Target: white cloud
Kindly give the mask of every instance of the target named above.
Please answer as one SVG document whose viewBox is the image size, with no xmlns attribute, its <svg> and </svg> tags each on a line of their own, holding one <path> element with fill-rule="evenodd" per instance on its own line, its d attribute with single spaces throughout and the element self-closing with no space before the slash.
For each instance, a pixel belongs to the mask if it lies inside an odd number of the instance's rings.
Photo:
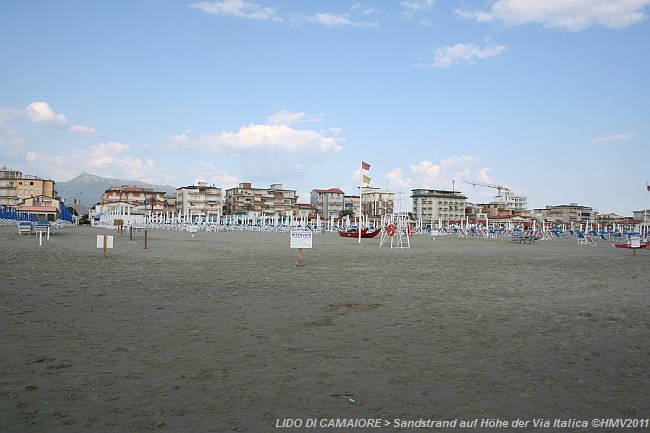
<svg viewBox="0 0 650 433">
<path fill-rule="evenodd" d="M 218 134 L 205 135 L 193 140 L 187 133 L 168 137 L 172 144 L 171 148 L 187 148 L 235 154 L 244 151 L 269 150 L 293 153 L 298 152 L 313 152 L 320 153 L 339 152 L 342 148 L 335 137 L 328 136 L 323 132 L 311 130 L 301 130 L 292 128 L 286 125 L 278 124 L 251 124 L 241 128 L 235 132 L 222 132 Z"/>
<path fill-rule="evenodd" d="M 550 28 L 561 28 L 574 32 L 582 30 L 594 25 L 602 25 L 610 28 L 621 29 L 646 19 L 644 8 L 650 4 L 650 0 L 498 0 L 491 4 L 489 11 L 471 10 L 460 10 L 456 12 L 463 17 L 473 19 L 479 22 L 502 22 L 508 25 L 540 24 Z"/>
<path fill-rule="evenodd" d="M 193 167 L 191 171 L 197 174 L 194 180 L 195 184 L 202 181 L 218 186 L 224 190 L 232 188 L 238 185 L 241 181 L 238 177 L 230 174 L 223 170 L 217 169 L 213 163 L 209 162 L 199 162 Z"/>
<path fill-rule="evenodd" d="M 72 125 L 69 129 L 73 132 L 78 133 L 82 135 L 91 135 L 95 133 L 97 131 L 93 128 L 81 125 Z"/>
<path fill-rule="evenodd" d="M 94 128 L 81 125 L 72 125 L 68 120 L 64 114 L 55 112 L 46 101 L 36 101 L 29 104 L 26 109 L 27 115 L 32 122 L 48 125 L 48 126 L 58 128 L 68 128 L 70 131 L 84 135 L 91 135 L 96 132 Z"/>
<path fill-rule="evenodd" d="M 479 170 L 478 175 L 478 181 L 482 183 L 491 183 L 492 181 L 489 175 L 489 171 L 491 171 L 491 167 L 486 167 Z"/>
<path fill-rule="evenodd" d="M 259 181 L 270 182 L 276 180 L 302 178 L 308 171 L 321 163 L 324 157 L 341 151 L 344 140 L 341 136 L 339 128 L 331 128 L 322 130 L 300 129 L 283 124 L 250 124 L 237 130 L 197 136 L 189 132 L 168 137 L 168 148 L 178 150 L 189 149 L 217 154 L 224 160 L 241 164 L 241 175 L 245 179 L 254 177 Z M 276 116 L 271 116 L 271 121 L 306 121 L 307 117 L 300 114 L 296 115 L 286 112 Z M 282 160 L 282 165 L 276 162 Z"/>
<path fill-rule="evenodd" d="M 21 117 L 23 114 L 21 110 L 9 108 L 0 108 L 0 127 L 10 123 L 13 119 Z"/>
<path fill-rule="evenodd" d="M 14 157 L 22 154 L 25 145 L 24 141 L 14 129 L 8 129 L 0 128 L 0 154 L 4 157 Z"/>
<path fill-rule="evenodd" d="M 619 142 L 628 141 L 633 139 L 637 137 L 637 134 L 622 134 L 618 133 L 620 134 L 615 134 L 607 136 L 597 137 L 592 139 L 591 142 L 592 145 L 596 145 L 606 143 Z"/>
<path fill-rule="evenodd" d="M 292 112 L 285 110 L 279 112 L 267 117 L 269 124 L 276 125 L 278 124 L 291 125 L 310 122 L 317 122 L 323 119 L 321 116 L 309 116 L 303 112 Z"/>
<path fill-rule="evenodd" d="M 391 188 L 400 190 L 417 188 L 440 189 L 450 188 L 453 179 L 457 185 L 464 180 L 468 180 L 474 176 L 485 176 L 490 169 L 488 168 L 483 168 L 477 171 L 473 167 L 475 163 L 480 162 L 477 158 L 467 155 L 462 155 L 444 159 L 437 163 L 427 160 L 423 160 L 415 164 L 409 165 L 409 174 L 405 175 L 401 167 L 397 167 L 388 173 L 386 176 L 390 184 Z"/>
<path fill-rule="evenodd" d="M 97 175 L 109 177 L 116 177 L 154 182 L 160 181 L 161 173 L 154 161 L 148 158 L 144 159 L 128 155 L 129 145 L 117 142 L 108 142 L 93 145 L 83 149 L 75 149 L 67 154 L 52 155 L 30 152 L 26 153 L 26 160 L 33 169 L 46 173 L 58 180 L 66 180 L 77 173 L 84 172 L 89 172 Z"/>
<path fill-rule="evenodd" d="M 377 27 L 379 23 L 375 22 L 369 22 L 351 21 L 349 14 L 340 14 L 336 15 L 328 13 L 318 13 L 308 18 L 308 21 L 324 25 L 328 27 L 346 26 L 359 27 Z"/>
<path fill-rule="evenodd" d="M 458 44 L 438 48 L 435 53 L 434 58 L 432 63 L 418 66 L 433 68 L 443 68 L 450 67 L 459 63 L 469 64 L 471 65 L 476 63 L 480 60 L 484 60 L 488 58 L 497 56 L 501 54 L 506 50 L 506 46 L 495 44 L 490 44 L 482 48 L 475 44 L 471 43 L 458 43 Z"/>
<path fill-rule="evenodd" d="M 387 178 L 392 189 L 400 191 L 406 189 L 411 189 L 413 182 L 413 180 L 405 177 L 400 167 L 398 167 L 386 174 L 386 178 Z"/>
<path fill-rule="evenodd" d="M 400 6 L 402 7 L 401 15 L 407 19 L 413 19 L 417 16 L 430 10 L 435 6 L 435 0 L 405 0 L 400 2 Z M 427 21 L 421 21 L 421 24 L 429 25 Z"/>
<path fill-rule="evenodd" d="M 54 126 L 59 126 L 64 127 L 68 125 L 68 121 L 64 115 L 55 113 L 48 103 L 43 101 L 39 101 L 35 102 L 32 102 L 26 109 L 27 114 L 32 122 L 48 124 Z"/>
<path fill-rule="evenodd" d="M 418 11 L 427 10 L 433 8 L 435 4 L 435 0 L 405 0 L 400 2 L 400 5 L 405 9 L 413 11 Z"/>
<path fill-rule="evenodd" d="M 218 1 L 203 1 L 189 5 L 206 13 L 218 15 L 229 16 L 258 20 L 267 20 L 282 21 L 276 14 L 274 9 L 269 7 L 263 7 L 258 4 L 249 2 L 245 2 L 241 0 L 222 0 Z"/>
</svg>

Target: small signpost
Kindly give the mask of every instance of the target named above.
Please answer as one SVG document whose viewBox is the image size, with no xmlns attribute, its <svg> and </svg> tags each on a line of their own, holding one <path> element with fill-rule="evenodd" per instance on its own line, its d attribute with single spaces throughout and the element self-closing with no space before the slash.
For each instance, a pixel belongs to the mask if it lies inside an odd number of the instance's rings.
<svg viewBox="0 0 650 433">
<path fill-rule="evenodd" d="M 291 235 L 290 242 L 290 248 L 299 248 L 299 253 L 297 267 L 302 268 L 303 260 L 302 261 L 303 248 L 307 248 L 312 249 L 312 244 L 313 234 L 311 231 L 291 230 L 290 235 Z"/>
<path fill-rule="evenodd" d="M 102 248 L 104 257 L 108 256 L 107 255 L 107 249 L 112 249 L 113 247 L 113 236 L 103 235 L 97 235 L 97 248 Z"/>
<path fill-rule="evenodd" d="M 641 246 L 641 241 L 640 237 L 636 236 L 634 236 L 630 238 L 630 247 L 633 251 L 633 256 L 636 256 L 636 250 L 640 248 Z"/>
</svg>

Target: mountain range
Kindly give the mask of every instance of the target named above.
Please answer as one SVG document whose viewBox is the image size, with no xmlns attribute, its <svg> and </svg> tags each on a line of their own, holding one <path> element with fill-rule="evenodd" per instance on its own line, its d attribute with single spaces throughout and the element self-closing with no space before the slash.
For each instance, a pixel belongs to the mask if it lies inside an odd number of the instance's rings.
<svg viewBox="0 0 650 433">
<path fill-rule="evenodd" d="M 67 206 L 72 206 L 75 199 L 80 201 L 82 207 L 91 207 L 98 203 L 103 193 L 112 186 L 119 186 L 126 185 L 146 188 L 150 188 L 157 191 L 163 191 L 167 194 L 175 194 L 176 188 L 169 185 L 160 185 L 150 184 L 138 181 L 118 179 L 114 178 L 106 178 L 90 174 L 85 172 L 70 180 L 62 182 L 56 182 L 55 187 L 60 196 L 64 199 Z"/>
</svg>

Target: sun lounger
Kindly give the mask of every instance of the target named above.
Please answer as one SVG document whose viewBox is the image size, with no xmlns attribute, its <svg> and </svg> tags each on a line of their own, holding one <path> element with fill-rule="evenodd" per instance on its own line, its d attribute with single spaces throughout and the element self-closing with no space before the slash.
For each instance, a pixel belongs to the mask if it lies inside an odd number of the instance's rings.
<svg viewBox="0 0 650 433">
<path fill-rule="evenodd" d="M 528 244 L 534 244 L 537 239 L 537 237 L 531 235 L 519 234 L 513 234 L 511 238 L 511 242 L 515 243 Z"/>
<path fill-rule="evenodd" d="M 586 235 L 582 232 L 578 232 L 578 245 L 585 245 L 594 246 L 597 244 L 596 243 L 590 235 Z"/>
<path fill-rule="evenodd" d="M 36 234 L 41 233 L 45 233 L 47 234 L 50 229 L 50 222 L 48 221 L 37 221 L 34 225 L 34 230 Z"/>
<path fill-rule="evenodd" d="M 22 234 L 31 235 L 33 229 L 33 225 L 32 222 L 28 221 L 20 221 L 18 224 L 19 235 L 24 235 Z"/>
</svg>

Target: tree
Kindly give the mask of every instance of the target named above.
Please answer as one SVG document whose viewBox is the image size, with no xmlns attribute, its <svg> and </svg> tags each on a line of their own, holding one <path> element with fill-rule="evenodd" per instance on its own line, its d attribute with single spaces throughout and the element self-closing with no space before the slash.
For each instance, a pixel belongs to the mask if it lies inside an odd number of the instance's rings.
<svg viewBox="0 0 650 433">
<path fill-rule="evenodd" d="M 354 210 L 352 209 L 345 209 L 340 212 L 339 211 L 339 216 L 343 218 L 344 217 L 349 216 L 353 217 L 355 214 Z"/>
</svg>

